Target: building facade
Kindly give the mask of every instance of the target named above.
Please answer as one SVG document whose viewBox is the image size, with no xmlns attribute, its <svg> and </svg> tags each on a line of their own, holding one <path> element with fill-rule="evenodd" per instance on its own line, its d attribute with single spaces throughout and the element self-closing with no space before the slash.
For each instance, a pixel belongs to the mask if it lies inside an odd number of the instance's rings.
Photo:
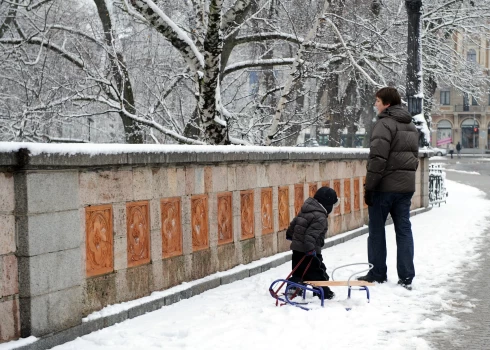
<svg viewBox="0 0 490 350">
<path fill-rule="evenodd" d="M 431 145 L 434 147 L 440 147 L 445 148 L 452 142 L 455 146 L 459 141 L 462 146 L 462 153 L 490 153 L 490 96 L 489 92 L 476 98 L 449 87 L 441 87 L 437 89 L 434 97 L 432 113 L 432 124 Z M 464 40 L 463 35 L 458 35 L 454 37 L 455 45 L 455 49 L 470 61 L 480 65 L 488 70 L 490 67 L 490 47 L 488 39 L 482 36 L 480 42 Z"/>
</svg>

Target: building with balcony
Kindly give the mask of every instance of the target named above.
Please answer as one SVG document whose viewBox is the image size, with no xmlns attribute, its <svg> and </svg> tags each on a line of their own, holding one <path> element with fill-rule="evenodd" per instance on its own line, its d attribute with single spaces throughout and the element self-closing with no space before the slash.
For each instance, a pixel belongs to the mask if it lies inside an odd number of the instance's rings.
<svg viewBox="0 0 490 350">
<path fill-rule="evenodd" d="M 433 147 L 445 147 L 450 143 L 456 145 L 459 141 L 463 148 L 461 153 L 490 153 L 490 95 L 488 91 L 484 96 L 473 97 L 449 87 L 441 87 L 437 89 L 434 97 L 432 113 L 432 128 L 431 143 Z M 488 40 L 482 37 L 480 42 L 468 41 L 471 44 L 464 44 L 463 36 L 459 35 L 455 39 L 455 46 L 456 50 L 466 56 L 467 60 L 488 69 L 490 68 L 490 44 Z"/>
</svg>

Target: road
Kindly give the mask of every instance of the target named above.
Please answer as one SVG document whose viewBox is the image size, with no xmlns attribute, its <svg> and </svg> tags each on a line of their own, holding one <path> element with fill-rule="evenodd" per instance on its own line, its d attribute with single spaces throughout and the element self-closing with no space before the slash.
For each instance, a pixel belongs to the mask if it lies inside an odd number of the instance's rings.
<svg viewBox="0 0 490 350">
<path fill-rule="evenodd" d="M 427 339 L 435 349 L 465 349 L 470 350 L 483 349 L 490 350 L 490 284 L 489 280 L 490 272 L 490 229 L 487 234 L 482 240 L 479 250 L 480 256 L 477 268 L 467 273 L 466 282 L 461 285 L 455 285 L 451 280 L 447 280 L 447 288 L 453 289 L 456 294 L 460 292 L 466 295 L 468 300 L 474 305 L 473 312 L 448 311 L 448 315 L 457 318 L 462 327 L 456 331 L 444 332 L 429 335 Z M 488 199 L 490 195 L 490 158 L 479 158 L 467 157 L 448 159 L 444 161 L 438 160 L 430 161 L 445 164 L 447 179 L 479 188 L 487 194 Z M 447 200 L 451 200 L 450 192 Z"/>
</svg>

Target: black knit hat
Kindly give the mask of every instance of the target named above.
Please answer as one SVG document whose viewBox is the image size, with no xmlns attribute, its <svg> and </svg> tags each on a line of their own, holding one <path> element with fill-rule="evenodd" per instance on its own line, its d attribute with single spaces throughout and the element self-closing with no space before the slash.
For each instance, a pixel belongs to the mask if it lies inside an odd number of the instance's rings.
<svg viewBox="0 0 490 350">
<path fill-rule="evenodd" d="M 314 200 L 315 198 L 322 206 L 326 208 L 328 207 L 332 207 L 338 200 L 336 192 L 331 188 L 329 187 L 320 187 L 322 188 L 318 189 L 314 196 Z"/>
</svg>

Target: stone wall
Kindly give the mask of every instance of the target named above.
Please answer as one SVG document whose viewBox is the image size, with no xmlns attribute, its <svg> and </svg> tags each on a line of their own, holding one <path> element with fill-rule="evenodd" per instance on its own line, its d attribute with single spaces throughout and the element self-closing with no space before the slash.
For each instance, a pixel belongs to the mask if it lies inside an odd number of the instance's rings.
<svg viewBox="0 0 490 350">
<path fill-rule="evenodd" d="M 81 154 L 68 156 L 53 152 L 30 153 L 24 150 L 0 155 L 0 272 L 2 277 L 0 287 L 0 336 L 1 341 L 32 335 L 41 336 L 80 325 L 82 318 L 108 305 L 136 299 L 187 281 L 193 280 L 290 249 L 283 232 L 305 199 L 323 185 L 334 187 L 342 201 L 329 218 L 329 236 L 363 226 L 367 219 L 367 209 L 363 202 L 363 187 L 367 154 L 365 150 L 350 154 L 320 151 L 264 153 L 245 149 L 233 153 L 215 152 L 169 152 L 164 146 L 157 154 L 137 153 L 92 156 Z M 416 208 L 427 205 L 427 158 L 422 158 L 417 177 L 418 184 L 412 207 Z"/>
<path fill-rule="evenodd" d="M 16 253 L 15 230 L 15 220 L 14 211 L 15 207 L 14 184 L 13 172 L 0 172 L 0 342 L 8 341 L 19 337 L 20 331 L 19 297 L 18 274 L 18 270 Z"/>
</svg>

